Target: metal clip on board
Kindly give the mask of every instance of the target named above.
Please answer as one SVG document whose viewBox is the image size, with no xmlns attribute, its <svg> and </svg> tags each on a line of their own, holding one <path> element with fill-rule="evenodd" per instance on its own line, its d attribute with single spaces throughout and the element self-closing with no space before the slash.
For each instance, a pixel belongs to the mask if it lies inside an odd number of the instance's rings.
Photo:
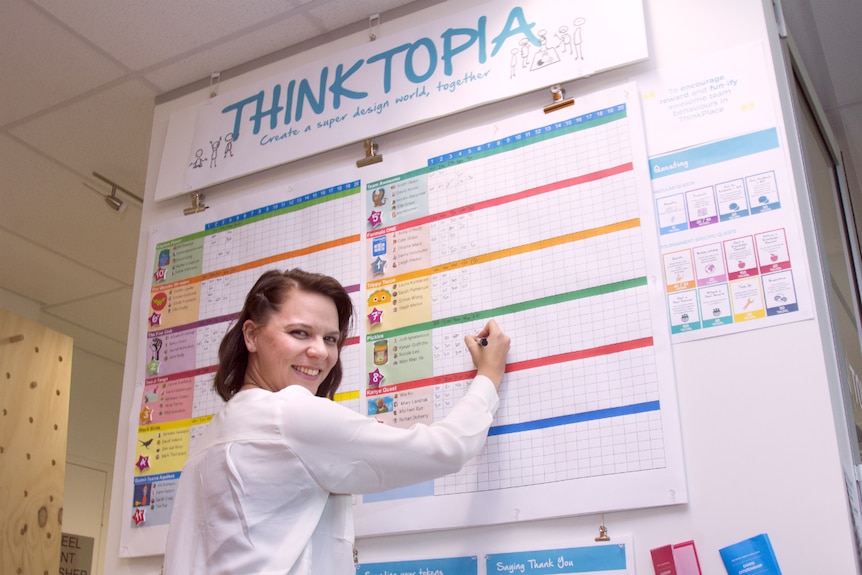
<svg viewBox="0 0 862 575">
<path fill-rule="evenodd" d="M 550 91 L 551 91 L 553 103 L 543 108 L 545 114 L 547 114 L 572 105 L 576 102 L 571 98 L 565 99 L 565 89 L 559 84 L 551 87 Z"/>
</svg>

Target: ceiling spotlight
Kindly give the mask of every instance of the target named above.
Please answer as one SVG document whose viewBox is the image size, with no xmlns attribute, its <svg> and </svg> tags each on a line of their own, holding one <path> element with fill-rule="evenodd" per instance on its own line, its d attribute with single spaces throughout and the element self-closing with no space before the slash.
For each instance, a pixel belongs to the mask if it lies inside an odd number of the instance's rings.
<svg viewBox="0 0 862 575">
<path fill-rule="evenodd" d="M 95 171 L 91 174 L 98 179 L 111 186 L 111 190 L 110 195 L 106 195 L 101 191 L 90 185 L 84 181 L 85 186 L 100 194 L 103 198 L 105 203 L 113 210 L 119 212 L 123 212 L 128 206 L 129 201 L 143 206 L 143 199 L 116 183 Z M 118 192 L 122 192 L 127 197 L 123 198 L 118 196 Z"/>
<path fill-rule="evenodd" d="M 124 201 L 116 196 L 117 187 L 112 187 L 112 190 L 110 196 L 104 196 L 104 200 L 107 205 L 114 210 L 119 212 L 123 211 L 126 207 Z"/>
</svg>

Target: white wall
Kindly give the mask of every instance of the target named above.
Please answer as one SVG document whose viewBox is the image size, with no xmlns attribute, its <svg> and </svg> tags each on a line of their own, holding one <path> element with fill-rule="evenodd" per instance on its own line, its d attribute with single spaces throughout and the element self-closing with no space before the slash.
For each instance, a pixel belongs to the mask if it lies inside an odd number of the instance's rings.
<svg viewBox="0 0 862 575">
<path fill-rule="evenodd" d="M 73 346 L 66 458 L 66 480 L 64 494 L 63 532 L 92 537 L 94 541 L 93 575 L 105 573 L 100 567 L 105 555 L 105 544 L 114 459 L 117 446 L 116 431 L 122 388 L 123 366 L 100 357 L 78 346 Z M 47 325 L 51 324 L 41 317 L 40 303 L 0 289 L 0 308 L 5 308 L 20 316 Z"/>
<path fill-rule="evenodd" d="M 69 426 L 67 449 L 67 471 L 64 513 L 64 532 L 91 537 L 94 541 L 93 574 L 106 573 L 100 566 L 104 560 L 109 506 L 117 441 L 116 429 L 119 412 L 122 387 L 123 366 L 99 357 L 87 351 L 76 347 L 73 360 Z"/>
<path fill-rule="evenodd" d="M 394 548 L 409 556 L 451 556 L 481 548 L 495 551 L 542 548 L 546 541 L 565 537 L 574 542 L 593 540 L 603 520 L 611 535 L 632 535 L 638 573 L 653 573 L 648 549 L 694 538 L 704 573 L 724 573 L 717 549 L 760 532 L 769 532 L 784 574 L 857 573 L 852 527 L 849 518 L 841 456 L 846 452 L 847 432 L 834 422 L 834 357 L 825 353 L 820 320 L 815 319 L 674 346 L 674 356 L 690 501 L 687 505 L 585 516 L 460 530 L 373 538 L 357 542 L 361 561 L 391 560 Z M 769 37 L 771 43 L 776 41 L 770 1 L 647 0 L 645 4 L 650 48 L 650 61 L 576 82 L 577 91 L 591 91 L 712 51 Z M 181 197 L 154 205 L 153 200 L 170 114 L 204 100 L 208 95 L 203 90 L 156 108 L 133 302 L 140 302 L 151 271 L 146 256 L 147 230 L 153 223 L 178 217 L 188 200 Z M 502 113 L 516 113 L 547 99 L 547 94 L 529 95 L 379 138 L 382 153 L 477 124 Z M 143 575 L 159 573 L 161 557 L 122 559 L 119 555 L 119 524 L 129 520 L 129 503 L 123 500 L 123 473 L 114 478 L 106 562 L 106 573 Z M 264 183 L 290 178 L 325 165 L 355 161 L 361 150 L 336 150 L 311 159 L 207 190 L 207 203 L 227 200 Z M 136 430 L 128 421 L 135 398 L 134 361 L 144 333 L 143 314 L 132 309 L 118 438 L 117 469 L 131 461 L 127 446 Z M 221 85 L 224 91 L 298 64 L 316 61 L 324 51 L 339 52 L 368 39 L 359 34 Z M 447 2 L 404 20 L 404 28 L 478 2 Z M 812 272 L 814 300 L 823 295 L 820 275 Z M 167 151 L 182 155 L 189 151 L 180 147 Z M 799 149 L 789 146 L 794 162 Z M 810 226 L 806 213 L 801 225 Z"/>
</svg>

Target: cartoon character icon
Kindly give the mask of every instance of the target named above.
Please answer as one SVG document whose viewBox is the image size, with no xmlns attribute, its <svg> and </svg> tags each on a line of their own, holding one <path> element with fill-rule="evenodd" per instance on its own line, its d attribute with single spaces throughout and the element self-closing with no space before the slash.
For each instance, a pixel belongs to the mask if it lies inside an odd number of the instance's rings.
<svg viewBox="0 0 862 575">
<path fill-rule="evenodd" d="M 558 42 L 556 47 L 559 48 L 562 46 L 562 53 L 574 53 L 574 49 L 572 45 L 572 39 L 568 32 L 568 26 L 560 26 L 556 35 Z"/>
<path fill-rule="evenodd" d="M 218 156 L 218 150 L 222 142 L 222 138 L 220 135 L 217 140 L 213 141 L 211 139 L 210 144 L 212 152 L 209 167 L 213 168 L 217 167 L 216 161 Z"/>
<path fill-rule="evenodd" d="M 143 484 L 145 485 L 135 487 L 134 494 L 135 501 L 134 502 L 134 506 L 138 507 L 141 506 L 146 506 L 149 502 L 149 496 L 150 486 L 147 484 Z"/>
<path fill-rule="evenodd" d="M 388 396 L 383 397 L 373 398 L 368 399 L 368 415 L 374 415 L 390 413 L 397 414 L 392 397 Z M 378 421 L 382 421 L 379 418 Z"/>
<path fill-rule="evenodd" d="M 229 132 L 224 136 L 225 146 L 224 154 L 223 158 L 227 158 L 228 156 L 233 157 L 232 146 L 233 148 L 233 142 L 235 138 L 233 132 Z"/>
<path fill-rule="evenodd" d="M 193 162 L 189 165 L 194 169 L 203 167 L 203 154 L 204 152 L 202 148 L 198 148 L 195 153 L 195 158 Z"/>
<path fill-rule="evenodd" d="M 374 306 L 383 304 L 391 302 L 391 294 L 386 290 L 380 289 L 370 294 L 368 301 L 368 306 Z"/>
<path fill-rule="evenodd" d="M 388 361 L 388 341 L 386 340 L 375 341 L 373 348 L 373 363 L 376 365 L 385 365 Z"/>
<path fill-rule="evenodd" d="M 530 40 L 524 36 L 519 42 L 519 54 L 521 58 L 521 68 L 527 68 L 529 64 L 530 48 Z"/>
<path fill-rule="evenodd" d="M 585 23 L 586 19 L 582 17 L 579 17 L 574 20 L 573 42 L 574 46 L 574 55 L 575 59 L 584 60 L 584 57 L 582 44 L 583 40 L 582 33 L 582 27 Z"/>
<path fill-rule="evenodd" d="M 386 202 L 385 196 L 386 192 L 384 188 L 380 188 L 372 193 L 372 199 L 374 207 L 379 207 L 383 206 Z"/>
</svg>

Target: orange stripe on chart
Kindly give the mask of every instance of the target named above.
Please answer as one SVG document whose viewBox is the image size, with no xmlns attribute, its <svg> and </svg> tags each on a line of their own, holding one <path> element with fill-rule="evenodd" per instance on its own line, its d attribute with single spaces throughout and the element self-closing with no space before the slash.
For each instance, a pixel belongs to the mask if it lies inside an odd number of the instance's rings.
<svg viewBox="0 0 862 575">
<path fill-rule="evenodd" d="M 617 232 L 638 227 L 640 223 L 640 218 L 635 218 L 600 227 L 571 233 L 541 241 L 505 249 L 432 267 L 407 273 L 376 281 L 367 283 L 367 289 L 373 289 L 384 286 L 416 279 L 458 269 L 548 248 Z"/>
<path fill-rule="evenodd" d="M 233 274 L 304 255 L 315 253 L 341 246 L 359 242 L 361 237 L 357 234 L 288 252 L 214 271 L 194 277 L 167 284 L 160 284 L 151 288 L 151 293 L 155 293 L 182 285 L 201 282 Z"/>
</svg>

